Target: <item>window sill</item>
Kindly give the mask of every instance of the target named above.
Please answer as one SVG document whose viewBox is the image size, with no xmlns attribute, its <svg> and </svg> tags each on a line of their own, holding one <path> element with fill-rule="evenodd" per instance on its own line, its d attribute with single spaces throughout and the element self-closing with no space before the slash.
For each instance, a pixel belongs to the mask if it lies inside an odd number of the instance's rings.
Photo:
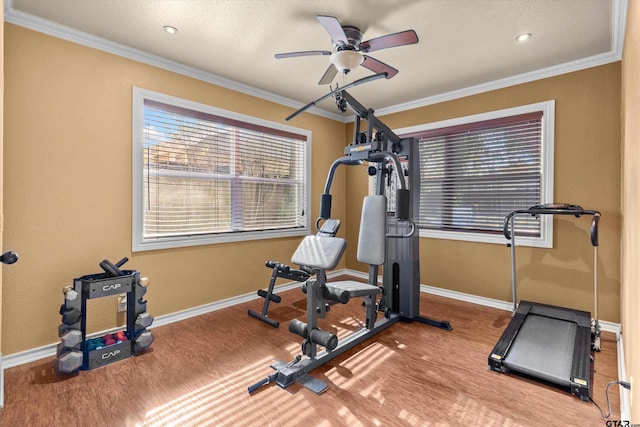
<svg viewBox="0 0 640 427">
<path fill-rule="evenodd" d="M 420 230 L 419 235 L 422 238 L 429 238 L 483 243 L 498 244 L 505 245 L 510 242 L 502 235 L 498 235 L 478 233 L 429 230 Z M 524 246 L 546 248 L 552 248 L 553 239 L 552 234 L 549 229 L 548 233 L 543 233 L 543 237 L 546 234 L 546 238 L 542 237 L 535 238 L 531 237 L 517 236 L 515 240 L 517 246 Z"/>
<path fill-rule="evenodd" d="M 196 246 L 235 242 L 281 238 L 305 236 L 311 232 L 309 227 L 286 230 L 273 230 L 246 232 L 184 236 L 156 238 L 148 238 L 138 242 L 134 241 L 132 244 L 132 251 L 136 252 Z"/>
</svg>

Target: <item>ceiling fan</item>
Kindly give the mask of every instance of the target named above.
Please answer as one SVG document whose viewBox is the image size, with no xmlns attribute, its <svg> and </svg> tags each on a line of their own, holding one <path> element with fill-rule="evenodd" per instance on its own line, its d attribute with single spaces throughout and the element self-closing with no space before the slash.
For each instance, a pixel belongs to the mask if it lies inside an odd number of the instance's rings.
<svg viewBox="0 0 640 427">
<path fill-rule="evenodd" d="M 319 50 L 283 53 L 275 54 L 276 59 L 305 56 L 328 55 L 331 63 L 318 83 L 320 85 L 330 84 L 339 71 L 345 75 L 361 65 L 377 74 L 383 73 L 387 79 L 396 75 L 398 70 L 366 54 L 370 52 L 393 47 L 414 44 L 418 42 L 418 36 L 414 30 L 408 30 L 371 39 L 363 42 L 362 33 L 357 27 L 349 25 L 342 25 L 336 17 L 319 15 L 317 19 L 329 34 L 331 38 L 335 52 Z"/>
</svg>

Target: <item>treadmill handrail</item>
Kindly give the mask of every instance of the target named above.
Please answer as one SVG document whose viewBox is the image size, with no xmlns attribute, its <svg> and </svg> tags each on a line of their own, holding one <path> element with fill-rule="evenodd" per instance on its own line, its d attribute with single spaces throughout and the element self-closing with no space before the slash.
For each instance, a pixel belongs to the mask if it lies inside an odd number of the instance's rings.
<svg viewBox="0 0 640 427">
<path fill-rule="evenodd" d="M 506 245 L 511 247 L 511 265 L 512 287 L 513 307 L 512 312 L 515 313 L 517 308 L 517 290 L 516 267 L 515 256 L 516 258 L 515 227 L 515 217 L 519 215 L 530 215 L 534 216 L 547 214 L 552 215 L 573 215 L 577 217 L 584 215 L 593 215 L 590 228 L 590 232 L 591 242 L 594 248 L 594 291 L 596 328 L 598 328 L 598 307 L 597 296 L 598 282 L 597 278 L 598 224 L 601 215 L 599 211 L 591 210 L 586 210 L 577 205 L 561 204 L 551 204 L 535 206 L 525 210 L 516 210 L 510 213 L 505 217 L 503 231 L 506 238 L 511 242 Z"/>
<path fill-rule="evenodd" d="M 586 210 L 577 205 L 543 205 L 541 206 L 536 206 L 523 210 L 515 210 L 508 214 L 504 219 L 503 230 L 504 235 L 507 240 L 512 240 L 510 228 L 510 222 L 515 221 L 516 216 L 525 214 L 534 216 L 541 215 L 572 215 L 578 217 L 585 215 L 592 215 L 593 217 L 590 227 L 590 235 L 592 246 L 598 246 L 598 228 L 599 220 L 601 215 L 599 211 L 593 210 Z"/>
</svg>

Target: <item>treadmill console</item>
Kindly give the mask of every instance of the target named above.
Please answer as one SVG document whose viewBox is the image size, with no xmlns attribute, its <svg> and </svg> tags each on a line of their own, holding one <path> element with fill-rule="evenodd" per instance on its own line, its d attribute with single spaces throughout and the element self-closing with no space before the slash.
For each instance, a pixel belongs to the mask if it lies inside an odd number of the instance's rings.
<svg viewBox="0 0 640 427">
<path fill-rule="evenodd" d="M 584 209 L 578 205 L 567 204 L 563 203 L 557 204 L 546 204 L 534 206 L 528 209 L 532 211 L 541 210 L 564 210 L 577 211 L 581 211 Z"/>
</svg>

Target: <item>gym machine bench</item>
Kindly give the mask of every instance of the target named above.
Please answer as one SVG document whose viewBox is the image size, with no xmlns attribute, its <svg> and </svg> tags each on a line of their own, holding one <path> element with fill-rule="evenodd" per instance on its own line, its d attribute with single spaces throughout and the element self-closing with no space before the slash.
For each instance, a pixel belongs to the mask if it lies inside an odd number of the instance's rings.
<svg viewBox="0 0 640 427">
<path fill-rule="evenodd" d="M 279 327 L 279 322 L 268 317 L 268 311 L 270 302 L 281 303 L 281 297 L 274 293 L 274 288 L 277 278 L 282 278 L 299 282 L 305 282 L 313 273 L 303 265 L 300 270 L 292 268 L 288 265 L 272 261 L 266 261 L 266 267 L 273 269 L 269 285 L 266 291 L 262 289 L 257 291 L 257 295 L 265 299 L 261 314 L 251 309 L 248 310 L 248 314 L 276 328 Z M 323 224 L 318 233 L 319 236 L 335 237 L 340 225 L 340 220 L 326 220 Z"/>
</svg>

